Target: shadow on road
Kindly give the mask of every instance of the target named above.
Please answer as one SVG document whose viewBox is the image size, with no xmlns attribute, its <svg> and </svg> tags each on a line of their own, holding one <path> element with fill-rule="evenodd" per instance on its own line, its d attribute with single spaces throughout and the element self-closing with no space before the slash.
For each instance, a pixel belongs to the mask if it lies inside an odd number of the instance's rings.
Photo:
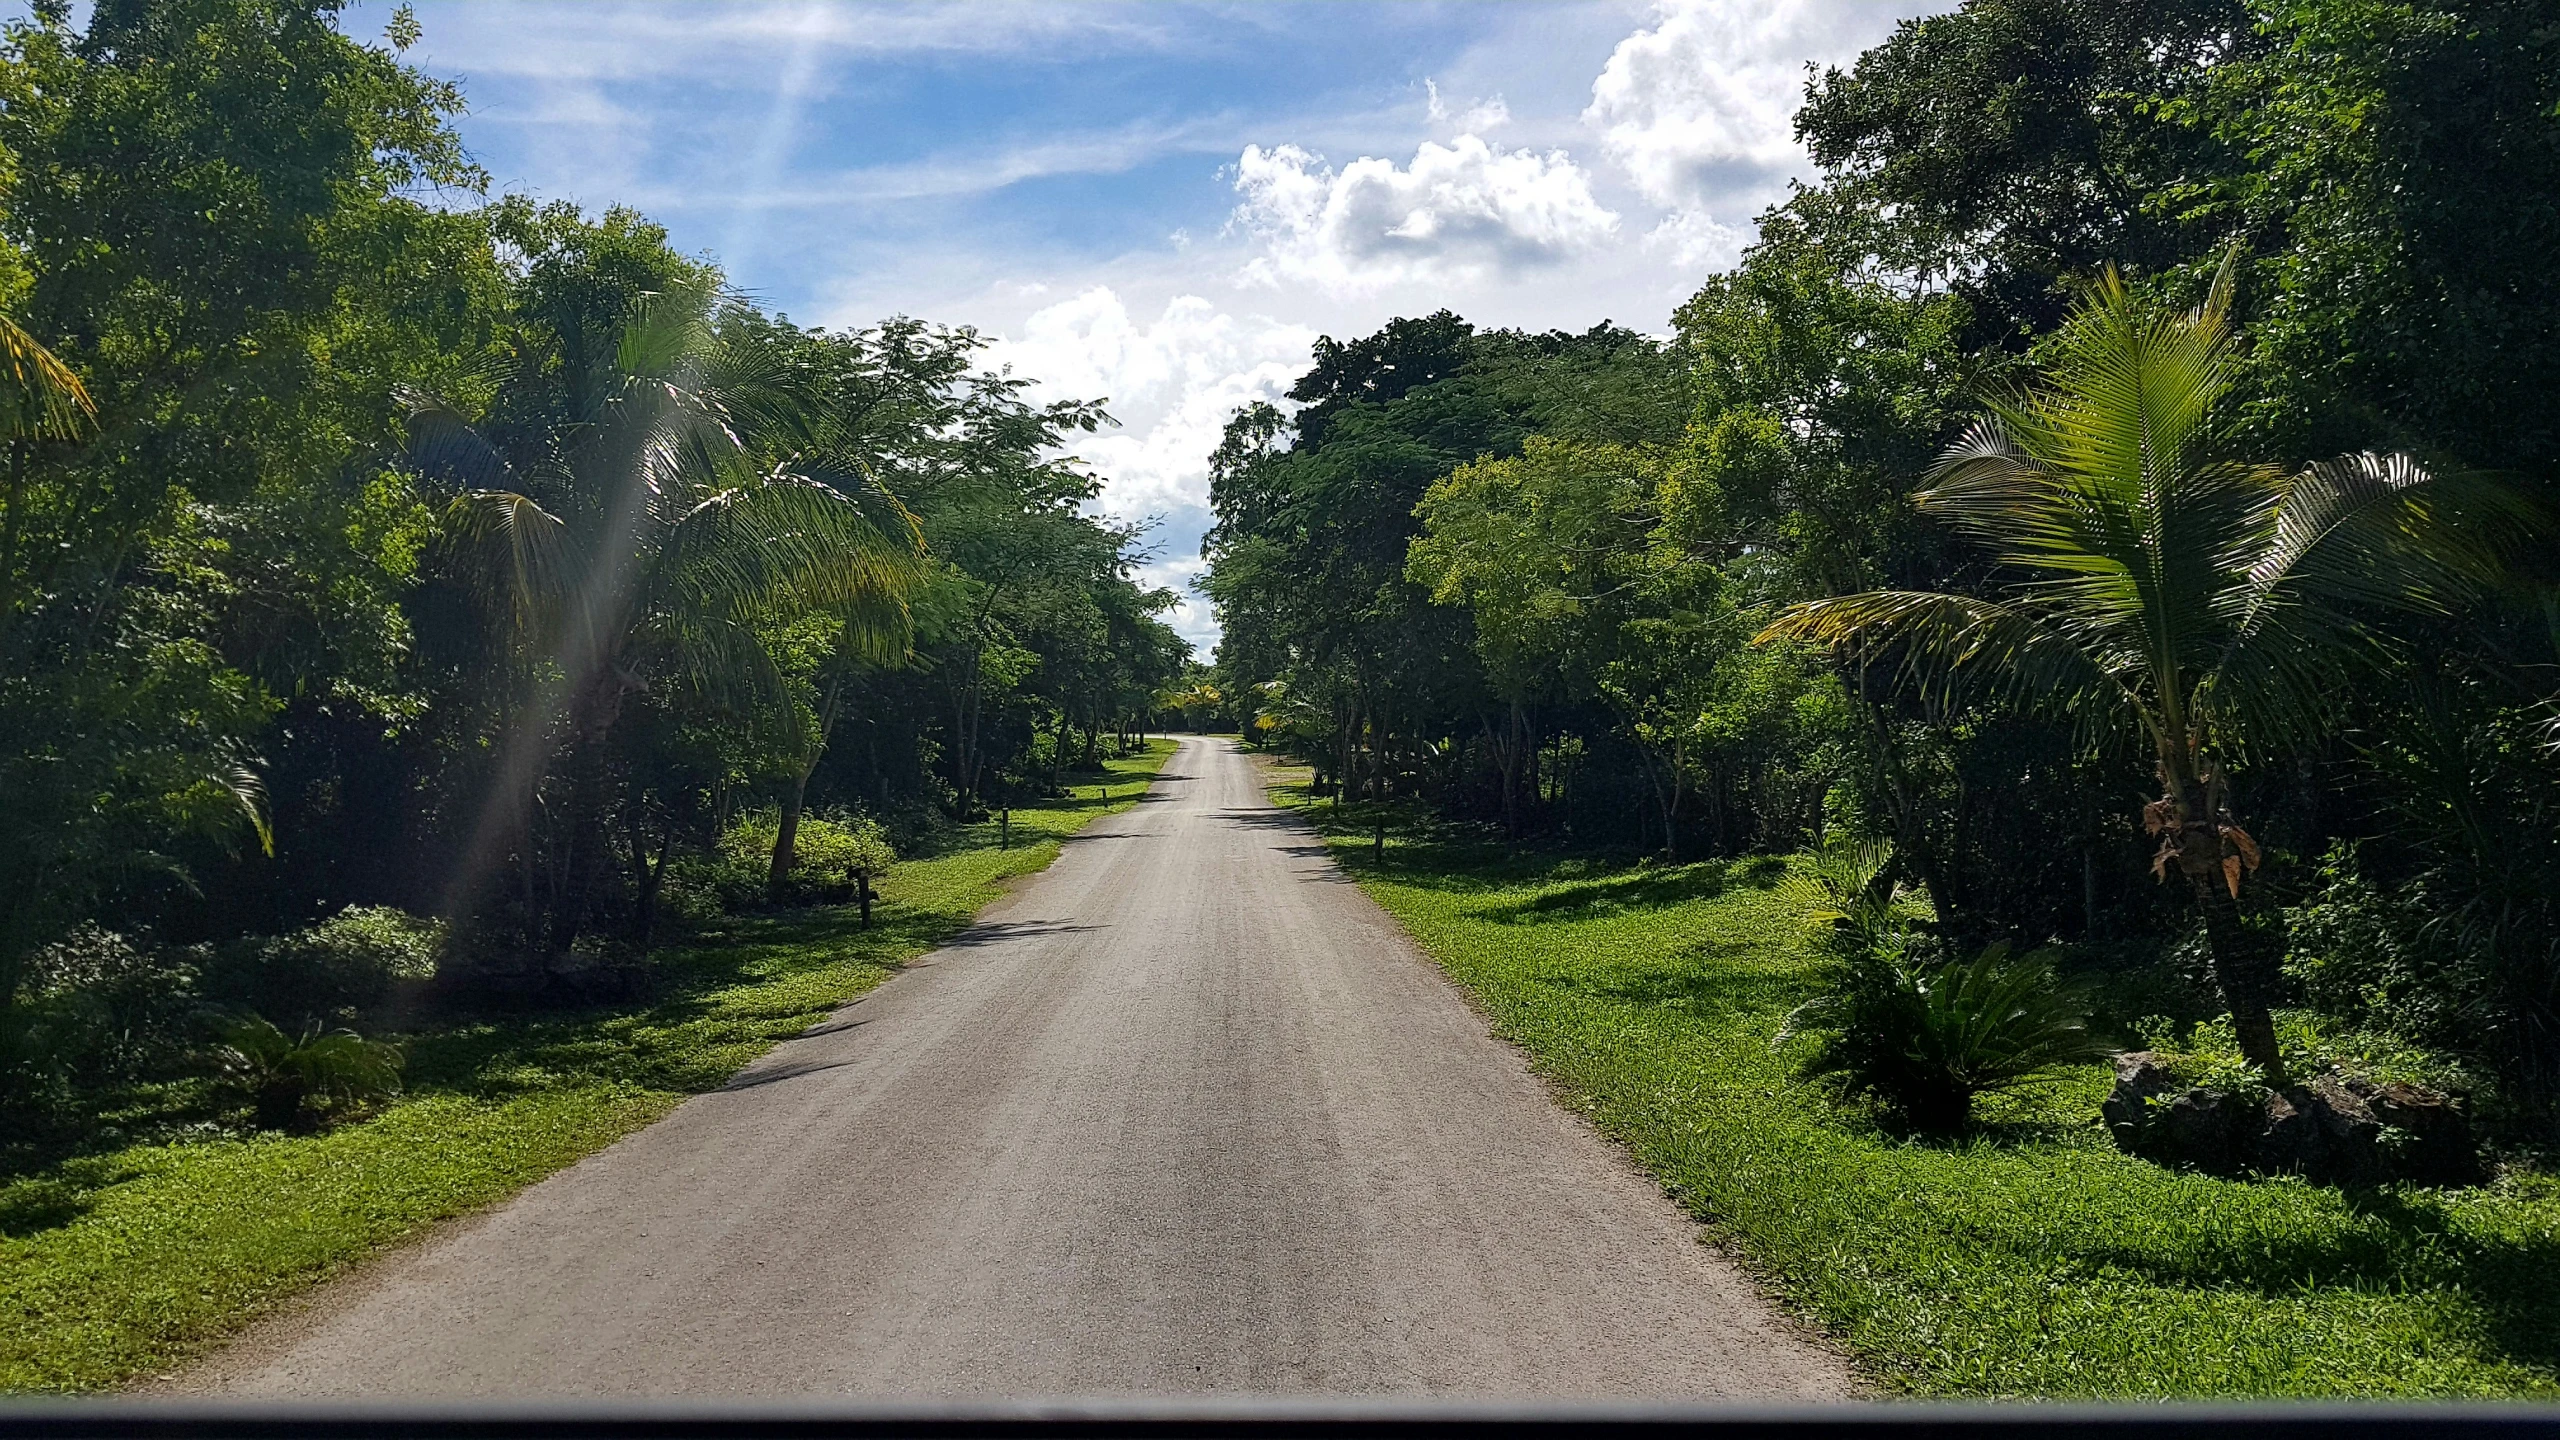
<svg viewBox="0 0 2560 1440">
<path fill-rule="evenodd" d="M 1095 925 L 1043 920 L 1013 922 L 1001 921 L 979 924 L 944 942 L 945 949 L 976 948 L 1018 939 L 1035 938 L 1058 934 L 1083 932 L 1103 928 Z"/>
<path fill-rule="evenodd" d="M 740 1074 L 719 1088 L 721 1093 L 752 1089 L 849 1066 L 852 1061 L 839 1060 L 833 1061 L 779 1066 L 769 1069 L 748 1071 Z"/>
</svg>

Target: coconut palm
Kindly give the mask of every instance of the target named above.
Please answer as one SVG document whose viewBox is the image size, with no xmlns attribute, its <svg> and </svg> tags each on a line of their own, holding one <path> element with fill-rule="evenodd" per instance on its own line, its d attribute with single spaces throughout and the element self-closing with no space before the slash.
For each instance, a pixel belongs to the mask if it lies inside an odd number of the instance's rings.
<svg viewBox="0 0 2560 1440">
<path fill-rule="evenodd" d="M 448 407 L 422 396 L 412 403 L 412 461 L 421 472 L 459 483 L 444 517 L 456 567 L 510 617 L 511 631 L 552 677 L 510 736 L 472 854 L 484 870 L 507 847 L 549 753 L 548 722 L 567 719 L 572 793 L 546 945 L 557 954 L 577 938 L 604 880 L 604 743 L 631 695 L 661 687 L 689 688 L 779 716 L 797 750 L 806 721 L 758 633 L 768 621 L 828 609 L 843 615 L 857 649 L 879 651 L 888 631 L 904 637 L 905 597 L 919 575 L 922 544 L 914 518 L 860 467 L 825 464 L 828 416 L 772 337 L 760 331 L 728 333 L 716 322 L 719 297 L 707 284 L 646 297 L 623 323 L 609 360 L 568 376 L 566 412 L 504 453 Z"/>
<path fill-rule="evenodd" d="M 2291 472 L 2238 456 L 2225 405 L 2239 360 L 2229 319 L 2233 265 L 2227 260 L 2201 308 L 2180 314 L 2143 302 L 2110 270 L 2054 339 L 2055 361 L 2039 389 L 2002 402 L 1943 456 L 1916 505 L 1982 543 L 2009 581 L 1990 596 L 1885 591 L 1813 601 L 1787 610 L 1762 636 L 1806 639 L 1900 665 L 1903 675 L 1949 700 L 1970 689 L 2060 708 L 2092 748 L 2139 742 L 2154 756 L 2162 792 L 2141 811 L 2146 830 L 2159 839 L 2154 874 L 2177 870 L 2202 911 L 2215 976 L 2247 1057 L 2276 1083 L 2283 1079 L 2269 1010 L 2279 991 L 2276 957 L 2247 942 L 2235 908 L 2243 874 L 2259 865 L 2259 847 L 2233 816 L 2226 767 L 2316 731 L 2352 667 L 2385 645 L 2372 623 L 2382 611 L 2445 613 L 2495 559 L 2470 508 L 2503 504 L 2481 477 L 2437 476 L 2408 455 L 2356 454 Z"/>
</svg>

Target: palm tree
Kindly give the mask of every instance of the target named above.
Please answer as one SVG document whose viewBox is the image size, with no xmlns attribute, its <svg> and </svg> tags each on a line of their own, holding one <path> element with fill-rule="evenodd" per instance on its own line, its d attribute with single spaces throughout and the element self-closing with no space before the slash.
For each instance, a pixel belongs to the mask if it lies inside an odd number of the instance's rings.
<svg viewBox="0 0 2560 1440">
<path fill-rule="evenodd" d="M 2159 838 L 2154 874 L 2176 867 L 2202 912 L 2214 972 L 2246 1057 L 2274 1083 L 2284 1083 L 2270 1012 L 2280 987 L 2276 956 L 2246 942 L 2235 907 L 2243 873 L 2258 867 L 2259 847 L 2233 816 L 2226 767 L 2317 731 L 2349 670 L 2384 649 L 2371 619 L 2384 610 L 2444 614 L 2494 560 L 2478 526 L 2455 523 L 2465 505 L 2505 503 L 2481 477 L 2437 477 L 2408 455 L 2356 454 L 2292 472 L 2237 457 L 2225 406 L 2239 359 L 2229 319 L 2234 262 L 2227 259 L 2201 308 L 2179 315 L 2139 300 L 2111 269 L 2054 339 L 2056 360 L 2041 388 L 2004 402 L 1943 455 L 1916 505 L 1981 542 L 2010 581 L 1993 596 L 1884 591 L 1808 602 L 1785 611 L 1761 638 L 1794 637 L 1899 662 L 1905 675 L 1949 700 L 1970 687 L 2060 708 L 2091 748 L 2134 742 L 2149 747 L 2163 789 L 2141 812 L 2146 831 Z"/>
<path fill-rule="evenodd" d="M 824 411 L 769 335 L 725 332 L 717 322 L 718 294 L 706 285 L 646 297 L 623 323 L 610 361 L 569 377 L 567 412 L 508 457 L 445 405 L 421 396 L 412 402 L 411 457 L 419 470 L 463 483 L 446 507 L 445 528 L 473 585 L 510 616 L 510 630 L 551 676 L 507 739 L 456 902 L 463 905 L 520 831 L 551 748 L 547 733 L 554 717 L 566 717 L 571 771 L 565 846 L 557 858 L 546 947 L 564 953 L 585 925 L 605 880 L 605 743 L 629 696 L 659 687 L 685 688 L 779 712 L 802 751 L 804 721 L 758 631 L 761 624 L 829 609 L 847 616 L 862 647 L 882 628 L 903 629 L 905 597 L 918 575 L 922 546 L 915 519 L 860 467 L 832 468 L 813 452 L 827 436 Z"/>
</svg>

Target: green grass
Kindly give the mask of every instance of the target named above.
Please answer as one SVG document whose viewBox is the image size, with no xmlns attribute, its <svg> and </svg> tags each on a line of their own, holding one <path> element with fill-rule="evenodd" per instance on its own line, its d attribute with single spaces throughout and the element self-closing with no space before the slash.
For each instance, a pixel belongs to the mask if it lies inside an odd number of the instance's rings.
<svg viewBox="0 0 2560 1440">
<path fill-rule="evenodd" d="M 1902 1141 L 1793 1075 L 1769 1044 L 1785 1012 L 1810 992 L 1802 926 L 1771 890 L 1785 863 L 1771 860 L 1661 867 L 1505 855 L 1501 848 L 1416 828 L 1392 828 L 1383 863 L 1371 860 L 1369 812 L 1318 806 L 1342 861 L 1566 1096 L 1627 1147 L 1783 1299 L 1842 1339 L 1886 1386 L 1915 1394 L 1977 1396 L 2560 1396 L 2560 1181 L 2523 1174 L 2477 1190 L 2344 1193 L 2288 1180 L 2242 1183 L 2172 1173 L 2115 1153 L 2095 1119 L 2110 1073 L 2094 1065 L 2044 1089 L 1987 1106 L 1982 1135 L 1958 1146 Z"/>
<path fill-rule="evenodd" d="M 662 1116 L 688 1095 L 714 1088 L 769 1048 L 893 975 L 899 965 L 957 931 L 1012 878 L 1046 867 L 1065 837 L 1100 815 L 1129 807 L 1173 748 L 1161 741 L 1142 756 L 1112 763 L 1108 804 L 1095 783 L 1076 787 L 1071 798 L 1014 810 L 1011 848 L 998 849 L 995 823 L 967 826 L 941 855 L 899 864 L 883 883 L 875 928 L 859 930 L 849 907 L 736 920 L 655 957 L 661 982 L 653 1001 L 619 1009 L 470 1025 L 408 1037 L 410 1096 L 365 1122 L 312 1137 L 208 1137 L 79 1158 L 0 1186 L 0 1391 L 91 1391 L 169 1369 L 286 1298 L 436 1221 L 489 1204 Z"/>
</svg>

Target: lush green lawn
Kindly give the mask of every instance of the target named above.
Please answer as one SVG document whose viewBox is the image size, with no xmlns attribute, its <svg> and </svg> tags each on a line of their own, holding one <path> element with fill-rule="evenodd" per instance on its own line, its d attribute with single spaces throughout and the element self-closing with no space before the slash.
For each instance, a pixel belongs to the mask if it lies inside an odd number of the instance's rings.
<svg viewBox="0 0 2560 1440">
<path fill-rule="evenodd" d="M 1011 849 L 998 849 L 994 823 L 970 827 L 945 854 L 899 865 L 886 880 L 874 929 L 858 930 L 849 907 L 735 921 L 683 950 L 657 956 L 663 981 L 653 1002 L 620 1010 L 469 1026 L 410 1038 L 410 1097 L 366 1122 L 314 1137 L 208 1138 L 88 1157 L 0 1187 L 0 1390 L 97 1390 L 169 1367 L 282 1299 L 432 1222 L 490 1203 L 660 1117 L 689 1094 L 716 1087 L 779 1040 L 796 1034 L 964 925 L 1010 878 L 1046 867 L 1063 837 L 1105 812 L 1127 808 L 1173 747 L 1161 741 L 1144 756 L 1115 762 L 1109 803 L 1094 783 L 1075 788 L 1074 798 L 1013 811 Z"/>
<path fill-rule="evenodd" d="M 1383 864 L 1371 861 L 1367 812 L 1316 807 L 1346 865 L 1560 1088 L 1667 1184 L 1781 1295 L 1842 1338 L 1889 1386 L 1934 1395 L 2560 1395 L 2560 1182 L 2531 1175 L 2473 1191 L 2346 1194 L 2293 1182 L 2236 1183 L 2171 1173 L 2116 1154 L 2095 1122 L 2109 1072 L 2095 1066 L 2044 1092 L 1991 1106 L 1985 1136 L 1958 1147 L 1900 1142 L 1796 1081 L 1769 1042 L 1809 980 L 1801 924 L 1771 892 L 1781 861 L 1644 867 L 1504 856 L 1498 848 L 1392 830 Z"/>
</svg>

